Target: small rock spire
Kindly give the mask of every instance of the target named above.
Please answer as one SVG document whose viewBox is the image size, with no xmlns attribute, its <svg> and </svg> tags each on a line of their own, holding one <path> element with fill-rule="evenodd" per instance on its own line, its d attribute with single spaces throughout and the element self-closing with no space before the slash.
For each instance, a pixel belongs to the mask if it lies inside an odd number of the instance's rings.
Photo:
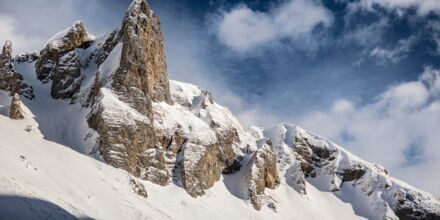
<svg viewBox="0 0 440 220">
<path fill-rule="evenodd" d="M 4 45 L 2 51 L 2 52 L 0 55 L 0 68 L 4 68 L 6 67 L 10 68 L 11 67 L 10 62 L 11 64 L 12 54 L 12 42 L 7 40 Z"/>
<path fill-rule="evenodd" d="M 15 120 L 19 120 L 24 119 L 24 115 L 23 111 L 21 107 L 21 103 L 20 96 L 16 93 L 15 93 L 12 98 L 10 109 L 10 118 Z"/>
<path fill-rule="evenodd" d="M 2 52 L 2 56 L 5 57 L 11 58 L 12 56 L 12 42 L 8 40 L 7 39 L 3 47 Z"/>
</svg>

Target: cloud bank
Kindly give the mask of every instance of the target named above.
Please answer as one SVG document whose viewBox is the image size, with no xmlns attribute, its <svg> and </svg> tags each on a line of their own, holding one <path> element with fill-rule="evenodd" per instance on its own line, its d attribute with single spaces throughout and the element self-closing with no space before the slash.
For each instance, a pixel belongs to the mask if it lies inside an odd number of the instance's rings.
<svg viewBox="0 0 440 220">
<path fill-rule="evenodd" d="M 229 11 L 222 12 L 215 25 L 216 29 L 215 31 L 220 42 L 238 52 L 242 52 L 250 50 L 256 47 L 260 47 L 266 44 L 276 42 L 284 39 L 307 38 L 319 24 L 325 27 L 331 26 L 333 19 L 331 12 L 326 9 L 320 2 L 312 0 L 290 0 L 282 3 L 276 7 L 271 9 L 267 12 L 254 11 L 244 4 L 238 6 Z"/>
</svg>

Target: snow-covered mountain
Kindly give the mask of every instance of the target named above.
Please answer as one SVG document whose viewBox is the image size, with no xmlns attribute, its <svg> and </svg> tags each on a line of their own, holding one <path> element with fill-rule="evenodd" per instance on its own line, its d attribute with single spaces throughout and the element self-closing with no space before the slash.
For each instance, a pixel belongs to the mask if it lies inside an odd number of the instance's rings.
<svg viewBox="0 0 440 220">
<path fill-rule="evenodd" d="M 440 201 L 429 194 L 394 178 L 381 166 L 364 161 L 328 140 L 294 125 L 281 124 L 266 128 L 244 127 L 228 109 L 216 103 L 210 93 L 193 85 L 168 79 L 160 22 L 144 0 L 134 0 L 127 10 L 121 26 L 108 35 L 97 38 L 87 32 L 83 22 L 76 22 L 69 28 L 53 36 L 40 52 L 12 56 L 12 42 L 5 42 L 0 59 L 0 219 L 69 219 L 82 218 L 105 219 L 360 219 L 440 219 Z"/>
</svg>

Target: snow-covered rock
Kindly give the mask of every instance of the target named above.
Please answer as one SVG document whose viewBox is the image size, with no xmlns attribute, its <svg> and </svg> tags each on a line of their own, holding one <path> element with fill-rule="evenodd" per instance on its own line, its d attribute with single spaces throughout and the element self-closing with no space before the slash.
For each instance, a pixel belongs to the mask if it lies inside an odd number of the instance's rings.
<svg viewBox="0 0 440 220">
<path fill-rule="evenodd" d="M 40 56 L 35 63 L 37 78 L 42 81 L 47 82 L 54 77 L 61 80 L 65 74 L 69 77 L 76 76 L 78 71 L 77 72 L 78 65 L 72 66 L 74 73 L 67 73 L 66 62 L 71 61 L 76 54 L 71 54 L 66 57 L 65 53 L 72 51 L 77 48 L 87 48 L 95 39 L 95 37 L 87 32 L 83 23 L 78 21 L 76 22 L 69 28 L 64 31 L 58 33 L 51 38 L 46 44 L 44 49 L 40 51 Z M 52 90 L 60 89 L 56 85 Z"/>
</svg>

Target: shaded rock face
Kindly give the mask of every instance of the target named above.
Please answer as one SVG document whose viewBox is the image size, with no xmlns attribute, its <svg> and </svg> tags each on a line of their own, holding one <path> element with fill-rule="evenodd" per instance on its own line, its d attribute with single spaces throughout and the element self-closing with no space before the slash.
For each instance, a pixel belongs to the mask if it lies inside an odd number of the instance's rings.
<svg viewBox="0 0 440 220">
<path fill-rule="evenodd" d="M 45 82 L 53 81 L 51 89 L 51 95 L 57 99 L 64 99 L 71 98 L 79 91 L 82 78 L 81 75 L 81 64 L 77 54 L 74 50 L 78 48 L 86 48 L 90 46 L 94 40 L 92 36 L 86 32 L 83 22 L 75 22 L 72 27 L 65 32 L 60 34 L 60 36 L 55 36 L 55 39 L 52 39 L 40 53 L 40 56 L 35 63 L 37 78 L 42 81 Z"/>
<path fill-rule="evenodd" d="M 362 166 L 356 166 L 358 167 L 351 168 L 347 168 L 343 170 L 344 171 L 338 174 L 342 176 L 342 182 L 344 182 L 356 180 L 361 178 L 365 173 L 365 171 Z"/>
<path fill-rule="evenodd" d="M 76 51 L 72 51 L 65 54 L 59 58 L 58 63 L 55 67 L 52 77 L 51 94 L 53 98 L 60 99 L 64 99 L 71 98 L 80 90 L 83 77 L 81 74 L 81 64 L 80 59 Z"/>
<path fill-rule="evenodd" d="M 13 60 L 19 63 L 24 63 L 24 62 L 28 63 L 32 63 L 39 58 L 39 54 L 36 52 L 34 52 L 30 53 L 25 53 L 17 55 Z"/>
<path fill-rule="evenodd" d="M 0 90 L 9 91 L 12 97 L 16 93 L 25 97 L 29 99 L 33 99 L 34 97 L 32 86 L 31 86 L 24 82 L 23 76 L 19 73 L 15 69 L 12 57 L 12 42 L 7 41 L 3 47 L 2 52 L 0 55 Z"/>
<path fill-rule="evenodd" d="M 170 104 L 172 103 L 166 66 L 163 42 L 163 38 L 160 27 L 160 23 L 158 19 L 151 10 L 144 0 L 135 0 L 125 15 L 120 33 L 123 44 L 122 53 L 120 64 L 120 68 L 115 74 L 112 85 L 118 92 L 122 93 L 126 96 L 131 96 L 130 88 L 133 87 L 140 89 L 135 94 L 136 98 L 141 98 L 142 94 L 147 99 L 159 102 L 164 101 Z M 141 108 L 146 108 L 143 106 L 134 106 L 138 111 L 143 112 Z M 148 100 L 144 102 L 148 105 Z"/>
<path fill-rule="evenodd" d="M 24 119 L 24 116 L 23 111 L 21 107 L 21 102 L 20 97 L 16 92 L 13 96 L 10 107 L 10 118 L 15 120 L 19 120 Z"/>
<path fill-rule="evenodd" d="M 440 211 L 439 206 L 426 206 L 425 202 L 433 199 L 429 198 L 419 192 L 403 191 L 399 191 L 389 195 L 396 199 L 396 203 L 392 207 L 396 215 L 402 220 L 424 219 L 432 220 L 436 219 L 440 219 Z"/>
<path fill-rule="evenodd" d="M 315 177 L 316 175 L 315 168 L 320 168 L 325 166 L 335 159 L 335 155 L 336 151 L 334 149 L 330 149 L 314 145 L 309 141 L 307 137 L 302 137 L 299 133 L 295 138 L 295 145 L 294 150 L 296 154 L 297 158 L 306 177 Z"/>
<path fill-rule="evenodd" d="M 95 61 L 98 66 L 102 64 L 107 58 L 111 52 L 120 41 L 121 35 L 119 29 L 117 29 L 107 35 L 102 45 L 98 45 L 98 48 L 96 52 Z"/>
<path fill-rule="evenodd" d="M 268 141 L 254 153 L 247 166 L 245 176 L 248 187 L 248 193 L 252 204 L 255 209 L 260 210 L 266 201 L 264 201 L 264 192 L 265 188 L 275 189 L 278 185 L 280 183 L 278 173 L 277 166 L 276 157 L 272 149 L 272 145 L 270 141 Z"/>
</svg>

